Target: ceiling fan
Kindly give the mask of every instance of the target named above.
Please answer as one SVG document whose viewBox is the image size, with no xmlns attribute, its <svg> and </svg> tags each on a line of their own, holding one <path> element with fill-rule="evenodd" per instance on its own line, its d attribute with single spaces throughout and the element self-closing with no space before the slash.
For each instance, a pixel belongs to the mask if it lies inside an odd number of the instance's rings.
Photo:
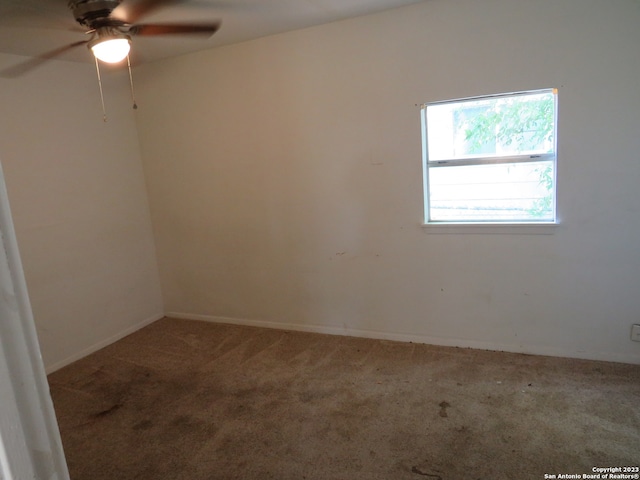
<svg viewBox="0 0 640 480">
<path fill-rule="evenodd" d="M 7 78 L 18 77 L 47 61 L 56 58 L 77 47 L 87 45 L 96 59 L 108 63 L 118 63 L 128 58 L 133 36 L 160 36 L 183 35 L 210 37 L 219 29 L 222 23 L 218 20 L 201 23 L 147 23 L 141 22 L 145 17 L 166 6 L 185 2 L 187 0 L 68 0 L 68 6 L 75 20 L 82 28 L 73 28 L 84 33 L 85 38 L 41 54 L 26 61 L 0 71 L 0 76 Z"/>
<path fill-rule="evenodd" d="M 88 29 L 89 38 L 66 46 L 70 49 L 86 43 L 97 59 L 109 63 L 117 63 L 125 59 L 129 53 L 132 36 L 191 35 L 212 36 L 220 27 L 220 21 L 204 23 L 182 23 L 178 24 L 166 23 L 159 24 L 153 23 L 138 23 L 141 19 L 161 7 L 174 3 L 178 3 L 182 0 L 139 0 L 135 1 L 119 0 L 70 0 L 68 4 L 77 22 Z"/>
<path fill-rule="evenodd" d="M 96 58 L 108 63 L 118 63 L 126 58 L 131 48 L 131 36 L 186 35 L 195 35 L 212 36 L 220 27 L 220 21 L 204 23 L 138 23 L 141 19 L 156 10 L 166 5 L 180 2 L 180 0 L 70 0 L 69 5 L 74 17 L 79 24 L 89 29 L 86 33 L 91 36 L 87 39 L 67 46 L 73 48 L 86 43 Z"/>
<path fill-rule="evenodd" d="M 98 60 L 108 63 L 118 63 L 127 59 L 133 104 L 133 108 L 137 109 L 133 88 L 129 56 L 132 36 L 190 35 L 211 36 L 220 28 L 221 21 L 211 21 L 203 23 L 138 23 L 142 18 L 165 6 L 182 2 L 186 0 L 69 0 L 68 5 L 75 19 L 83 28 L 84 33 L 87 38 L 52 50 L 27 61 L 0 71 L 0 77 L 18 77 L 45 62 L 61 55 L 70 50 L 85 44 L 94 54 L 101 99 L 104 122 L 107 118 L 102 90 L 102 85 Z"/>
</svg>

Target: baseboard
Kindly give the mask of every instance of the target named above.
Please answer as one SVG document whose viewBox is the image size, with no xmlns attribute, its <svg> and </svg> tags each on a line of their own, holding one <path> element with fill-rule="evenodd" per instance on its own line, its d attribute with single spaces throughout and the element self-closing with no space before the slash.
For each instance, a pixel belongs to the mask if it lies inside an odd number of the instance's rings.
<svg viewBox="0 0 640 480">
<path fill-rule="evenodd" d="M 640 357 L 636 355 L 602 352 L 575 351 L 558 348 L 537 346 L 509 345 L 487 342 L 451 338 L 389 332 L 320 325 L 296 324 L 281 322 L 245 319 L 229 317 L 176 312 L 166 312 L 165 316 L 178 319 L 203 321 L 216 323 L 249 326 L 335 335 L 415 343 L 432 345 L 485 350 L 545 356 L 571 358 L 632 364 L 640 364 Z"/>
<path fill-rule="evenodd" d="M 138 323 L 108 338 L 90 346 L 75 354 L 51 365 L 44 367 L 47 375 L 68 365 L 117 341 L 164 317 L 164 313 L 163 313 L 153 315 Z"/>
</svg>

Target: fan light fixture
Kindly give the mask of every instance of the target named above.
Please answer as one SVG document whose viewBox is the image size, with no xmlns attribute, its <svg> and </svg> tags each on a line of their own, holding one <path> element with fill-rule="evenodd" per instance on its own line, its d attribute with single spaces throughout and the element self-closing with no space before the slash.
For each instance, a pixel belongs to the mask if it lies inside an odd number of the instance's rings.
<svg viewBox="0 0 640 480">
<path fill-rule="evenodd" d="M 107 37 L 103 36 L 96 41 L 95 43 L 93 42 L 89 45 L 95 57 L 100 60 L 107 63 L 118 63 L 126 58 L 130 50 L 130 40 L 127 36 L 117 37 L 111 36 Z"/>
</svg>

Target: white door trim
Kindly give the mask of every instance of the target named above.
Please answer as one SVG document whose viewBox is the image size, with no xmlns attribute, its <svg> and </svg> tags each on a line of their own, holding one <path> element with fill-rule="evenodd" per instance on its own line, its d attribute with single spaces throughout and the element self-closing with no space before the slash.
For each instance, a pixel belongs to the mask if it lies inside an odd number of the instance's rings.
<svg viewBox="0 0 640 480">
<path fill-rule="evenodd" d="M 2 168 L 0 163 L 0 480 L 70 480 L 63 451 L 60 436 L 39 347 L 36 331 L 17 245 Z"/>
</svg>

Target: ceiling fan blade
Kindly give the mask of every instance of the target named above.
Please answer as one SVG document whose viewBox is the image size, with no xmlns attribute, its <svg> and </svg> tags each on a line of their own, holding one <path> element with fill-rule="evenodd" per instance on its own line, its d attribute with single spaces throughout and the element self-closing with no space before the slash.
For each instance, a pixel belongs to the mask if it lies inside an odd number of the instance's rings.
<svg viewBox="0 0 640 480">
<path fill-rule="evenodd" d="M 221 22 L 211 22 L 213 23 L 201 24 L 147 24 L 135 25 L 129 30 L 133 35 L 148 36 L 155 36 L 179 34 L 193 35 L 210 36 L 214 34 L 221 26 Z"/>
<path fill-rule="evenodd" d="M 110 17 L 114 19 L 119 20 L 128 24 L 133 24 L 143 17 L 158 9 L 168 5 L 182 3 L 187 0 L 147 0 L 127 1 L 125 0 L 111 12 Z"/>
<path fill-rule="evenodd" d="M 29 59 L 7 68 L 0 70 L 0 77 L 5 78 L 15 78 L 25 74 L 38 67 L 44 63 L 72 49 L 81 45 L 87 44 L 90 40 L 82 40 L 50 51 Z"/>
</svg>

